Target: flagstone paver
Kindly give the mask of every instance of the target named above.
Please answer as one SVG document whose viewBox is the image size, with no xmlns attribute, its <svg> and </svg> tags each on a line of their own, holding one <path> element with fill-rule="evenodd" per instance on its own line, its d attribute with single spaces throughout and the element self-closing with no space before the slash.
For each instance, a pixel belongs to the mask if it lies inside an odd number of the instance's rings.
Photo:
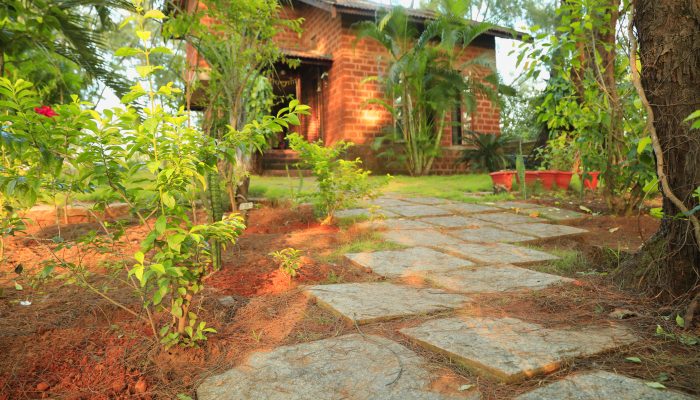
<svg viewBox="0 0 700 400">
<path fill-rule="evenodd" d="M 538 218 L 523 214 L 519 214 L 503 212 L 498 213 L 482 214 L 474 215 L 475 219 L 476 218 L 493 223 L 504 225 L 511 225 L 515 224 L 528 223 L 541 222 L 543 223 L 548 221 Z"/>
<path fill-rule="evenodd" d="M 555 260 L 560 258 L 551 254 L 529 248 L 503 243 L 464 243 L 457 246 L 445 246 L 444 248 L 449 251 L 461 255 L 478 263 L 485 264 L 527 264 L 531 263 Z"/>
<path fill-rule="evenodd" d="M 390 283 L 366 283 L 351 283 L 313 286 L 307 289 L 307 293 L 315 298 L 319 304 L 332 310 L 349 320 L 359 324 L 363 324 L 412 315 L 432 313 L 456 308 L 461 306 L 471 299 L 461 295 L 448 293 L 442 290 L 429 288 L 418 288 Z"/>
<path fill-rule="evenodd" d="M 369 269 L 378 274 L 390 278 L 398 278 L 427 273 L 432 274 L 436 272 L 447 271 L 465 267 L 469 267 L 475 265 L 472 262 L 445 254 L 434 250 L 422 247 L 407 248 L 409 249 L 384 251 L 346 254 L 345 257 L 356 264 Z"/>
<path fill-rule="evenodd" d="M 429 216 L 448 215 L 451 213 L 449 211 L 430 205 L 419 205 L 415 204 L 413 205 L 384 207 L 389 211 L 401 215 L 405 217 L 418 217 Z"/>
<path fill-rule="evenodd" d="M 383 207 L 400 206 L 413 205 L 413 203 L 400 199 L 392 197 L 381 197 L 365 202 L 370 205 L 378 206 Z"/>
<path fill-rule="evenodd" d="M 440 207 L 446 210 L 450 211 L 450 213 L 468 214 L 481 213 L 502 211 L 503 210 L 496 207 L 485 205 L 467 203 L 456 203 L 452 204 L 439 205 Z"/>
<path fill-rule="evenodd" d="M 573 279 L 558 276 L 509 265 L 493 265 L 491 266 L 484 266 L 421 274 L 427 281 L 439 287 L 452 291 L 466 293 L 488 293 L 521 290 L 540 290 L 556 284 L 572 282 Z"/>
<path fill-rule="evenodd" d="M 476 228 L 449 232 L 449 234 L 459 238 L 460 239 L 471 242 L 492 243 L 497 242 L 510 243 L 531 241 L 537 239 L 536 237 L 527 235 L 520 233 L 509 231 L 495 227 L 487 226 Z"/>
<path fill-rule="evenodd" d="M 475 218 L 460 216 L 449 215 L 451 216 L 431 217 L 423 218 L 419 220 L 425 222 L 432 224 L 445 228 L 475 228 L 492 225 L 491 223 L 481 220 Z"/>
<path fill-rule="evenodd" d="M 539 238 L 551 238 L 572 235 L 579 235 L 589 232 L 586 230 L 564 225 L 560 225 L 540 223 L 528 223 L 524 224 L 517 224 L 505 227 L 506 229 L 538 237 Z"/>
<path fill-rule="evenodd" d="M 649 387 L 644 381 L 605 371 L 592 371 L 573 375 L 532 391 L 516 397 L 516 400 L 599 400 L 604 399 L 627 400 L 692 400 L 694 397 L 667 390 L 660 390 Z"/>
<path fill-rule="evenodd" d="M 337 211 L 335 214 L 335 217 L 340 218 L 347 218 L 364 217 L 369 218 L 373 216 L 382 216 L 386 218 L 392 218 L 400 216 L 391 211 L 384 209 L 380 209 L 372 211 L 368 209 L 362 208 L 357 208 L 355 209 L 349 209 Z"/>
<path fill-rule="evenodd" d="M 459 255 L 481 264 L 521 264 L 555 260 L 559 257 L 544 252 L 524 247 L 501 243 L 469 243 L 440 232 L 426 229 L 427 230 L 411 230 L 382 232 L 382 236 L 387 240 L 406 246 L 424 246 Z"/>
<path fill-rule="evenodd" d="M 307 399 L 324 400 L 346 399 L 351 400 L 381 399 L 392 400 L 444 400 L 453 399 L 430 388 L 431 382 L 439 379 L 438 374 L 432 370 L 424 359 L 402 345 L 380 336 L 352 334 L 339 337 L 301 344 L 280 347 L 268 352 L 258 352 L 249 357 L 244 364 L 221 374 L 207 378 L 197 389 L 197 399 L 203 400 L 254 399 L 281 400 L 303 400 Z M 473 390 L 462 394 L 469 400 L 480 399 L 479 393 Z"/>
<path fill-rule="evenodd" d="M 565 221 L 580 219 L 587 217 L 589 215 L 578 212 L 554 207 L 539 207 L 522 211 L 529 213 L 534 213 L 543 218 L 558 222 Z"/>
<path fill-rule="evenodd" d="M 458 248 L 464 244 L 460 240 L 434 230 L 405 230 L 403 231 L 394 231 L 382 232 L 382 236 L 387 240 L 406 246 L 423 246 L 440 248 L 445 249 L 449 248 L 450 249 Z"/>
<path fill-rule="evenodd" d="M 481 375 L 490 376 L 505 382 L 517 382 L 536 375 L 555 371 L 566 361 L 576 357 L 585 357 L 633 343 L 638 339 L 622 326 L 599 326 L 582 329 L 550 329 L 534 324 L 511 318 L 465 317 L 454 317 L 428 321 L 416 327 L 403 329 L 399 331 L 423 347 L 445 354 L 455 361 Z"/>
<path fill-rule="evenodd" d="M 406 201 L 419 204 L 432 205 L 450 204 L 454 202 L 446 199 L 433 197 L 412 197 L 405 199 Z"/>
<path fill-rule="evenodd" d="M 367 227 L 382 230 L 400 230 L 423 229 L 434 229 L 435 226 L 419 220 L 401 219 L 374 219 L 376 220 L 364 221 L 358 224 L 361 227 Z"/>
<path fill-rule="evenodd" d="M 538 204 L 522 202 L 511 201 L 507 201 L 505 202 L 501 202 L 495 203 L 495 206 L 506 209 L 527 209 L 539 207 L 539 205 Z"/>
</svg>

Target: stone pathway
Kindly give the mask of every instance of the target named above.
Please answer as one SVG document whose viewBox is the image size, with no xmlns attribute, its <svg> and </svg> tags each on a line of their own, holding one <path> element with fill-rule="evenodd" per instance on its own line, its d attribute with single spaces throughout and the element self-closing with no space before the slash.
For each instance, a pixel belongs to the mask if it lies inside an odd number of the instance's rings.
<svg viewBox="0 0 700 400">
<path fill-rule="evenodd" d="M 458 203 L 433 197 L 397 198 L 386 196 L 368 202 L 369 207 L 340 211 L 338 217 L 385 215 L 385 219 L 375 219 L 360 223 L 380 231 L 383 239 L 408 247 L 404 249 L 346 254 L 346 260 L 384 277 L 390 281 L 318 285 L 306 288 L 306 294 L 319 304 L 340 315 L 352 325 L 369 324 L 402 317 L 420 318 L 421 324 L 398 330 L 406 339 L 429 352 L 439 353 L 486 379 L 507 383 L 523 381 L 558 370 L 567 362 L 622 348 L 635 342 L 638 338 L 621 324 L 554 329 L 507 316 L 479 317 L 463 315 L 460 309 L 473 301 L 468 295 L 540 290 L 555 285 L 570 285 L 574 280 L 515 266 L 557 260 L 556 256 L 534 248 L 513 244 L 584 234 L 586 230 L 553 223 L 586 217 L 583 213 L 520 202 L 477 204 Z M 260 398 L 271 399 L 442 399 L 454 398 L 479 399 L 480 395 L 473 385 L 449 388 L 450 396 L 434 385 L 439 378 L 427 360 L 401 345 L 384 337 L 360 334 L 350 335 L 283 347 L 252 355 L 246 363 L 220 375 L 207 378 L 197 391 L 199 400 Z M 684 400 L 692 397 L 669 391 L 659 391 L 638 380 L 604 371 L 577 372 L 516 398 L 522 400 L 575 400 L 614 399 Z M 426 287 L 415 287 L 416 282 L 423 282 Z"/>
</svg>

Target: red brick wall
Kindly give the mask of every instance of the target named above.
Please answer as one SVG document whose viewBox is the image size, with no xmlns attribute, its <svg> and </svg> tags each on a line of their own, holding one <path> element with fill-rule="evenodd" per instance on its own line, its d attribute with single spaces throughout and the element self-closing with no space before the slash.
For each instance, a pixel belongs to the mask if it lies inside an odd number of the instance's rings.
<svg viewBox="0 0 700 400">
<path fill-rule="evenodd" d="M 361 155 L 370 169 L 386 170 L 386 161 L 380 160 L 369 150 L 369 146 L 384 128 L 392 124 L 390 114 L 379 106 L 367 104 L 368 99 L 383 98 L 382 88 L 375 82 L 362 82 L 365 78 L 383 73 L 387 66 L 389 55 L 378 43 L 367 39 L 358 42 L 350 24 L 358 17 L 338 14 L 334 16 L 329 12 L 294 1 L 292 6 L 283 6 L 283 16 L 294 19 L 303 18 L 301 36 L 290 30 L 283 31 L 276 39 L 281 47 L 289 49 L 327 55 L 331 55 L 333 60 L 326 79 L 322 83 L 322 101 L 310 101 L 318 108 L 325 108 L 322 133 L 320 119 L 311 119 L 303 121 L 310 139 L 320 138 L 330 144 L 342 139 L 358 144 L 354 153 Z M 483 98 L 479 98 L 476 111 L 472 116 L 472 130 L 496 134 L 500 132 L 499 121 L 500 109 Z M 465 170 L 463 166 L 455 166 L 454 162 L 462 148 L 452 146 L 451 128 L 447 127 L 441 141 L 445 147 L 443 156 L 435 161 L 433 173 L 447 173 Z M 467 60 L 484 53 L 495 61 L 495 49 L 475 46 L 464 50 L 463 59 Z M 313 95 L 308 87 L 302 94 L 306 99 Z M 188 48 L 188 59 L 197 62 L 194 54 Z"/>
</svg>

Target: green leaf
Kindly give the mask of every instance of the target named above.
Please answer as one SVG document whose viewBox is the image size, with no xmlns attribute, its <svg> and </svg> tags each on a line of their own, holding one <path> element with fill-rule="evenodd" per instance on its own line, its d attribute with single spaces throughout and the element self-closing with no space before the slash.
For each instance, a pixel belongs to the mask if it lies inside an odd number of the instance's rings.
<svg viewBox="0 0 700 400">
<path fill-rule="evenodd" d="M 139 251 L 134 254 L 134 259 L 140 263 L 143 264 L 145 259 L 145 256 L 143 252 Z"/>
<path fill-rule="evenodd" d="M 134 276 L 141 282 L 143 282 L 144 266 L 142 265 L 135 265 L 130 271 L 129 269 L 129 274 Z"/>
<path fill-rule="evenodd" d="M 139 65 L 141 66 L 136 66 L 135 68 L 137 72 L 140 76 L 142 78 L 144 78 L 151 74 L 155 69 L 156 67 L 149 65 Z"/>
<path fill-rule="evenodd" d="M 160 276 L 165 274 L 165 268 L 162 264 L 156 263 L 158 264 L 154 264 L 150 265 L 150 269 L 154 271 Z"/>
<path fill-rule="evenodd" d="M 17 282 L 16 283 L 15 281 L 14 286 L 17 291 L 21 291 L 23 290 L 23 286 Z"/>
<path fill-rule="evenodd" d="M 153 9 L 148 11 L 144 14 L 144 18 L 147 18 L 161 20 L 165 19 L 166 17 L 161 11 L 156 9 Z"/>
<path fill-rule="evenodd" d="M 638 143 L 637 148 L 637 153 L 639 154 L 643 153 L 647 146 L 651 144 L 652 140 L 650 136 L 646 136 L 648 137 L 641 138 Z"/>
<path fill-rule="evenodd" d="M 666 386 L 658 382 L 645 382 L 646 385 L 652 388 L 661 390 L 666 389 Z"/>
<path fill-rule="evenodd" d="M 676 323 L 679 327 L 683 328 L 685 327 L 685 323 L 684 318 L 679 315 L 677 315 L 675 319 Z"/>
<path fill-rule="evenodd" d="M 164 205 L 169 208 L 171 209 L 175 207 L 176 206 L 176 202 L 173 196 L 166 192 L 165 191 L 162 195 L 161 199 Z"/>
<path fill-rule="evenodd" d="M 165 216 L 161 215 L 156 221 L 154 228 L 156 232 L 160 234 L 164 232 L 166 232 L 165 231 L 167 227 L 167 220 Z"/>
<path fill-rule="evenodd" d="M 168 236 L 167 241 L 169 248 L 177 252 L 180 252 L 181 247 L 181 243 L 185 240 L 186 236 L 185 234 L 176 234 L 174 235 Z"/>
<path fill-rule="evenodd" d="M 114 55 L 118 57 L 129 57 L 144 53 L 143 52 L 143 51 L 139 49 L 128 47 L 121 47 L 116 51 Z"/>
<path fill-rule="evenodd" d="M 627 360 L 625 361 L 636 363 L 641 363 L 641 359 L 637 357 L 628 357 L 624 359 Z"/>
<path fill-rule="evenodd" d="M 140 39 L 144 41 L 148 41 L 151 37 L 151 32 L 149 31 L 140 30 L 136 30 L 136 34 Z"/>
</svg>

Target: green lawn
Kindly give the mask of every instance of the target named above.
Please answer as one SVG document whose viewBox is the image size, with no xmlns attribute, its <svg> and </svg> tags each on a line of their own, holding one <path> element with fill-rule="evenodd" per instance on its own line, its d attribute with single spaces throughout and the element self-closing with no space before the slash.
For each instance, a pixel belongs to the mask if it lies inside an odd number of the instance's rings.
<svg viewBox="0 0 700 400">
<path fill-rule="evenodd" d="M 426 196 L 444 198 L 458 201 L 469 202 L 495 201 L 513 198 L 510 194 L 487 195 L 478 197 L 470 194 L 476 192 L 486 192 L 492 189 L 491 179 L 488 174 L 469 174 L 465 175 L 437 176 L 412 177 L 408 176 L 393 176 L 387 186 L 383 188 L 383 193 L 388 193 L 409 197 L 419 197 Z M 317 188 L 313 177 L 282 177 L 252 176 L 251 181 L 250 194 L 256 197 L 264 197 L 273 201 L 277 201 L 294 198 L 296 193 L 309 193 Z M 386 177 L 372 177 L 373 180 L 382 180 Z"/>
</svg>

